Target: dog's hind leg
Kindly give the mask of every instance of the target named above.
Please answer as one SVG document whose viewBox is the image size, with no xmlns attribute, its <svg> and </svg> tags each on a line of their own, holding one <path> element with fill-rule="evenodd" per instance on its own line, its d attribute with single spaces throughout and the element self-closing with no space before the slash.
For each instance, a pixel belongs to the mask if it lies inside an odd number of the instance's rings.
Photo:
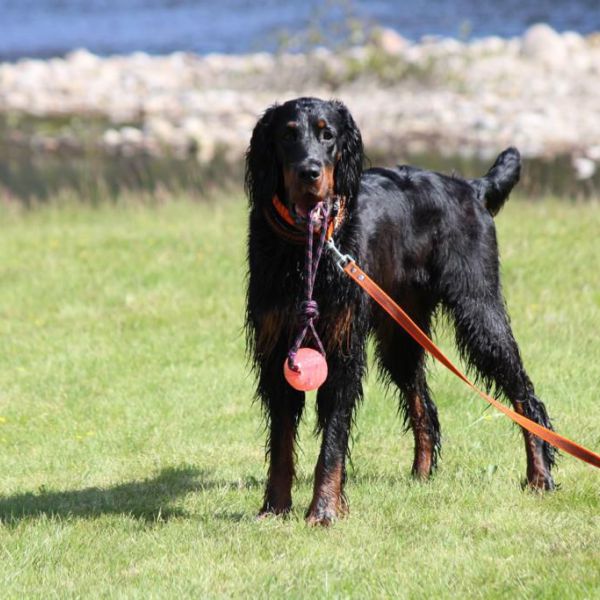
<svg viewBox="0 0 600 600">
<path fill-rule="evenodd" d="M 385 378 L 389 378 L 399 389 L 401 406 L 406 426 L 412 429 L 414 437 L 414 457 L 412 469 L 413 476 L 425 481 L 436 467 L 441 445 L 441 437 L 440 426 L 436 407 L 431 397 L 426 380 L 424 351 L 410 336 L 386 319 L 377 330 L 377 351 L 379 363 Z M 423 329 L 428 330 L 429 315 L 418 320 Z"/>
<path fill-rule="evenodd" d="M 488 283 L 487 288 L 474 295 L 470 294 L 459 294 L 447 305 L 455 319 L 457 343 L 462 353 L 479 372 L 483 379 L 490 387 L 494 386 L 508 398 L 517 412 L 547 428 L 552 429 L 551 423 L 543 403 L 536 397 L 533 386 L 524 368 L 516 341 L 513 336 L 504 304 L 497 286 Z M 554 448 L 544 441 L 523 429 L 527 459 L 527 483 L 531 488 L 547 490 L 555 488 L 551 474 L 555 453 Z"/>
<path fill-rule="evenodd" d="M 265 407 L 268 421 L 269 435 L 267 445 L 267 451 L 269 463 L 268 475 L 263 505 L 259 513 L 259 517 L 271 514 L 285 514 L 291 509 L 292 503 L 291 490 L 295 475 L 295 444 L 297 427 L 301 417 L 304 405 L 304 393 L 296 391 L 285 382 L 281 366 L 285 358 L 281 358 L 280 362 L 270 360 L 271 365 L 263 367 L 259 383 L 258 394 L 261 398 Z"/>
<path fill-rule="evenodd" d="M 319 458 L 316 466 L 313 497 L 306 516 L 307 522 L 312 525 L 328 525 L 347 512 L 348 506 L 344 491 L 346 476 L 346 462 L 350 430 L 357 402 L 362 398 L 362 379 L 365 369 L 364 349 L 353 349 L 350 358 L 343 358 L 340 352 L 328 354 L 329 376 L 319 391 L 317 397 L 318 427 L 323 436 Z"/>
</svg>

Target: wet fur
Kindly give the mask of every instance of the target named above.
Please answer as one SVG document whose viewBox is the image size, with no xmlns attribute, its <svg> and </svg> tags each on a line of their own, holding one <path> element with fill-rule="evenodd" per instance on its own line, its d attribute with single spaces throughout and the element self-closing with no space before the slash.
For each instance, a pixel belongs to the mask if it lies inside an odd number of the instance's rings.
<svg viewBox="0 0 600 600">
<path fill-rule="evenodd" d="M 304 394 L 293 390 L 283 379 L 282 366 L 295 332 L 295 316 L 303 296 L 303 269 L 305 248 L 280 238 L 266 220 L 263 212 L 275 193 L 285 202 L 294 192 L 286 188 L 285 170 L 313 158 L 320 164 L 332 161 L 334 192 L 347 199 L 347 216 L 333 237 L 338 248 L 356 258 L 358 263 L 429 333 L 433 317 L 441 308 L 455 324 L 457 345 L 465 361 L 487 387 L 509 400 L 518 411 L 546 427 L 552 427 L 544 405 L 538 398 L 524 368 L 511 330 L 500 285 L 498 252 L 493 215 L 499 211 L 520 176 L 520 156 L 515 148 L 506 149 L 483 178 L 471 180 L 436 173 L 409 166 L 363 170 L 364 155 L 360 133 L 347 108 L 341 102 L 302 98 L 269 108 L 255 126 L 247 155 L 246 186 L 249 199 L 248 274 L 246 326 L 248 349 L 257 377 L 257 393 L 267 417 L 269 473 L 261 515 L 286 513 L 291 508 L 291 483 L 294 477 L 294 443 L 304 404 Z M 349 434 L 355 411 L 363 396 L 362 382 L 366 369 L 366 342 L 369 335 L 374 337 L 378 364 L 385 381 L 397 389 L 405 421 L 415 435 L 414 476 L 426 480 L 438 462 L 442 439 L 437 411 L 427 384 L 423 350 L 335 266 L 332 256 L 324 254 L 313 293 L 322 314 L 317 326 L 328 353 L 329 377 L 317 393 L 318 431 L 324 436 L 315 474 L 315 487 L 307 522 L 327 525 L 347 511 L 344 489 Z M 535 489 L 550 489 L 554 486 L 550 471 L 554 463 L 554 450 L 546 443 L 525 432 L 528 484 Z M 335 134 L 335 147 L 324 150 L 313 140 L 312 122 L 329 122 Z M 277 139 L 284 123 L 294 118 L 302 131 L 291 151 Z"/>
</svg>

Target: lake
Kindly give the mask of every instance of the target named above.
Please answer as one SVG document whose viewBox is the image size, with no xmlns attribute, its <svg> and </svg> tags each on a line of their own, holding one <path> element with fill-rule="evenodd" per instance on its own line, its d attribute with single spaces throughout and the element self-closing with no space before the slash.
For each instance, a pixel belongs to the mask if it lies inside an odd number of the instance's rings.
<svg viewBox="0 0 600 600">
<path fill-rule="evenodd" d="M 384 24 L 395 29 L 407 38 L 418 39 L 425 35 L 433 35 L 469 38 L 496 35 L 507 37 L 519 35 L 531 24 L 544 20 L 559 31 L 572 30 L 584 33 L 600 30 L 600 3 L 596 0 L 505 0 L 501 2 L 487 2 L 479 0 L 415 0 L 403 2 L 386 1 L 332 0 L 326 2 L 283 0 L 222 0 L 215 2 L 196 0 L 0 0 L 0 60 L 15 60 L 22 57 L 44 57 L 61 56 L 73 49 L 83 47 L 102 55 L 140 51 L 156 54 L 184 51 L 200 53 L 243 53 L 261 50 L 275 50 L 285 42 L 292 50 L 301 48 L 304 43 L 348 41 L 347 24 Z M 294 39 L 298 31 L 308 34 Z"/>
</svg>

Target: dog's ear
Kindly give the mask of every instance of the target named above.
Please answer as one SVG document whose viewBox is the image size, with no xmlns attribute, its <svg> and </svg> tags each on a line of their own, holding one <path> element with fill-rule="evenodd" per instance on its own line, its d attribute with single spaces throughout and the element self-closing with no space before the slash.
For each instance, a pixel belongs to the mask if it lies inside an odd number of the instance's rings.
<svg viewBox="0 0 600 600">
<path fill-rule="evenodd" d="M 273 137 L 273 128 L 274 118 L 278 105 L 274 105 L 267 109 L 254 128 L 246 155 L 245 188 L 250 204 L 254 206 L 271 199 L 277 190 L 279 175 Z"/>
<path fill-rule="evenodd" d="M 341 117 L 342 123 L 341 139 L 339 143 L 339 158 L 336 164 L 334 175 L 336 193 L 347 198 L 349 202 L 353 201 L 357 194 L 364 163 L 364 152 L 361 134 L 354 120 L 346 106 L 341 102 L 335 100 L 334 104 Z"/>
</svg>

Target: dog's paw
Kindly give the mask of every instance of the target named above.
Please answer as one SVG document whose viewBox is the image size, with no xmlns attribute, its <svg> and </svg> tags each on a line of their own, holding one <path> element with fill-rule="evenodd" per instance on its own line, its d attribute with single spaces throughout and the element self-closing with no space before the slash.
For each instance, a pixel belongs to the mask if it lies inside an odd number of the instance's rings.
<svg viewBox="0 0 600 600">
<path fill-rule="evenodd" d="M 265 504 L 260 510 L 256 516 L 256 520 L 262 520 L 266 519 L 270 517 L 286 517 L 290 513 L 291 509 L 291 504 L 287 505 L 278 506 L 274 506 L 269 504 Z"/>
<path fill-rule="evenodd" d="M 540 492 L 553 491 L 557 489 L 557 486 L 554 481 L 552 475 L 548 472 L 540 473 L 528 474 L 527 478 L 523 486 L 530 490 Z"/>
<path fill-rule="evenodd" d="M 341 495 L 336 502 L 325 502 L 321 500 L 313 501 L 307 513 L 305 520 L 309 526 L 321 526 L 328 527 L 341 518 L 345 517 L 349 511 L 348 503 L 345 496 Z"/>
<path fill-rule="evenodd" d="M 327 510 L 325 511 L 312 511 L 307 514 L 306 519 L 306 523 L 310 526 L 317 526 L 328 527 L 334 523 L 339 517 L 337 511 Z"/>
<path fill-rule="evenodd" d="M 419 465 L 413 465 L 411 472 L 412 479 L 418 482 L 425 483 L 429 481 L 432 475 L 432 470 L 428 467 L 422 467 Z"/>
</svg>

